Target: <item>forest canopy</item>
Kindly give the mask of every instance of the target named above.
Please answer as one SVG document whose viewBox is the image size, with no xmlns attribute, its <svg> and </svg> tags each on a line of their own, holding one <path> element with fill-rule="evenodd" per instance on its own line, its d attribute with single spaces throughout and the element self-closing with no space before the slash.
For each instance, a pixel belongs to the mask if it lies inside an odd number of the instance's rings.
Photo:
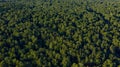
<svg viewBox="0 0 120 67">
<path fill-rule="evenodd" d="M 120 13 L 120 1 L 118 0 L 64 0 L 29 0 L 31 1 L 25 0 L 0 0 L 0 67 L 120 67 Z"/>
</svg>

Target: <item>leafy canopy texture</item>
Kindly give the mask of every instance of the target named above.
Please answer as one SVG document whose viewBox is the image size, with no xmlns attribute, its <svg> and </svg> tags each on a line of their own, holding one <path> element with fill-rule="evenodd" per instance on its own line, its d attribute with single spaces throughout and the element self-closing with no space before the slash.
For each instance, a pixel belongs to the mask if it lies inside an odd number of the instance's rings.
<svg viewBox="0 0 120 67">
<path fill-rule="evenodd" d="M 0 3 L 0 67 L 120 67 L 120 13 L 120 1 L 118 0 L 103 0 L 50 0 L 29 0 L 31 1 L 25 0 L 18 0 L 20 1 L 14 0 L 1 0 Z"/>
</svg>

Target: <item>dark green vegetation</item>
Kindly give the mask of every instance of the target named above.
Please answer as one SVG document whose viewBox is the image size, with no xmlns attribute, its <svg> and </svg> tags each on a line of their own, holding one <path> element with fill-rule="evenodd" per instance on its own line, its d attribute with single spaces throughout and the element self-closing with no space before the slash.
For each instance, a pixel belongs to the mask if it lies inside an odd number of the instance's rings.
<svg viewBox="0 0 120 67">
<path fill-rule="evenodd" d="M 40 0 L 38 1 L 36 0 L 32 2 L 19 2 L 0 2 L 0 63 L 1 67 L 88 67 L 120 67 L 120 15 L 120 1 L 116 1 L 108 0 L 110 1 L 93 0 L 89 1 L 81 0 Z"/>
</svg>

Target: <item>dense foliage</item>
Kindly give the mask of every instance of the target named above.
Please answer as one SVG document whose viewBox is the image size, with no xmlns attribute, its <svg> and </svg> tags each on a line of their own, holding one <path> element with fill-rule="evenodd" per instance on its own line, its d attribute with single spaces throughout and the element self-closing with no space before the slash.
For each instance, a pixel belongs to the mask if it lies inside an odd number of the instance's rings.
<svg viewBox="0 0 120 67">
<path fill-rule="evenodd" d="M 3 0 L 1 1 L 0 2 L 0 67 L 88 67 L 120 67 L 120 35 L 120 1 L 104 0 L 72 0 L 40 0 L 28 1 L 30 2 L 23 0 L 17 2 L 15 1 L 9 2 Z"/>
</svg>

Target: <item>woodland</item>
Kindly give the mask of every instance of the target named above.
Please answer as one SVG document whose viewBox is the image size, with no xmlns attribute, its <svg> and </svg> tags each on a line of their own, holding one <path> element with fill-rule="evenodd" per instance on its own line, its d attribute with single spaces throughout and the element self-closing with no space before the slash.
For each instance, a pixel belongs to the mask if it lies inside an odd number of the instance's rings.
<svg viewBox="0 0 120 67">
<path fill-rule="evenodd" d="M 0 3 L 0 67 L 120 67 L 120 1 L 118 0 L 17 0 L 1 0 Z"/>
</svg>

